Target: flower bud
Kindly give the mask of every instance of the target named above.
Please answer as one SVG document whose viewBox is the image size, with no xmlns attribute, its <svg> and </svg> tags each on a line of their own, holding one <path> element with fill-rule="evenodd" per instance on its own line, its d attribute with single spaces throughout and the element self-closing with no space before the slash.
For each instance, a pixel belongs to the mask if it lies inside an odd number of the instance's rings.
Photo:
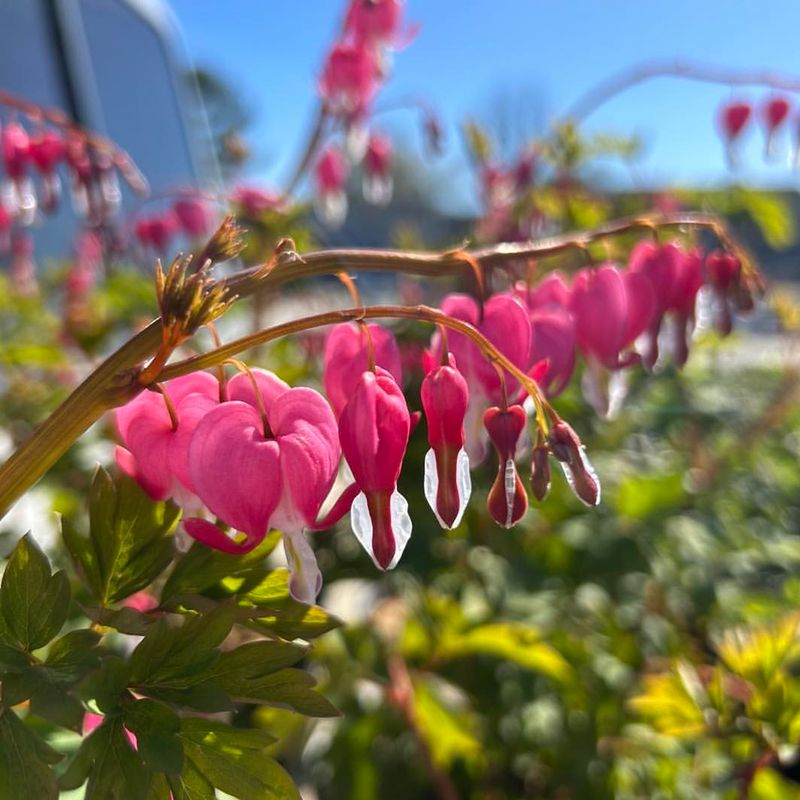
<svg viewBox="0 0 800 800">
<path fill-rule="evenodd" d="M 531 484 L 534 497 L 540 502 L 544 500 L 549 492 L 551 484 L 551 475 L 549 461 L 549 451 L 547 447 L 542 445 L 538 445 L 533 449 L 531 472 Z"/>
<path fill-rule="evenodd" d="M 570 487 L 576 496 L 587 505 L 594 506 L 600 504 L 601 490 L 598 478 L 593 468 L 585 454 L 585 449 L 575 431 L 564 420 L 560 420 L 551 429 L 548 439 L 550 450 L 554 457 L 560 462 Z"/>
<path fill-rule="evenodd" d="M 487 505 L 490 515 L 500 525 L 509 529 L 524 516 L 528 506 L 527 496 L 523 485 L 519 478 L 514 461 L 514 456 L 519 439 L 526 425 L 527 417 L 523 408 L 518 405 L 513 405 L 504 410 L 494 406 L 485 412 L 483 420 L 490 439 L 495 447 L 499 458 L 498 473 L 488 495 Z"/>
</svg>

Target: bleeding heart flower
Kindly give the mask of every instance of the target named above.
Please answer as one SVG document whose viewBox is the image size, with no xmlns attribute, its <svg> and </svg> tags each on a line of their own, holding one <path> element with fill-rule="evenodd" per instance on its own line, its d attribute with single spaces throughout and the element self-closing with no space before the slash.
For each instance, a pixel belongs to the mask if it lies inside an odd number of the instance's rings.
<svg viewBox="0 0 800 800">
<path fill-rule="evenodd" d="M 254 187 L 241 185 L 236 187 L 230 197 L 230 202 L 239 208 L 241 215 L 251 219 L 256 219 L 262 216 L 266 211 L 280 211 L 283 205 L 281 197 L 275 192 Z"/>
<path fill-rule="evenodd" d="M 177 426 L 173 426 L 164 398 L 158 392 L 144 391 L 124 406 L 116 410 L 115 419 L 119 435 L 123 445 L 116 448 L 116 461 L 121 470 L 136 480 L 145 492 L 155 500 L 175 499 L 180 505 L 193 505 L 194 493 L 188 466 L 188 452 L 190 440 L 199 422 L 219 401 L 219 383 L 210 373 L 199 372 L 164 383 L 164 388 L 175 410 Z"/>
<path fill-rule="evenodd" d="M 244 542 L 236 542 L 210 522 L 200 519 L 186 520 L 184 526 L 191 536 L 225 552 L 246 553 L 263 540 L 270 528 L 281 529 L 291 575 L 289 587 L 293 596 L 302 602 L 313 603 L 321 587 L 322 578 L 304 530 L 328 527 L 346 511 L 356 490 L 346 492 L 325 520 L 318 521 L 319 512 L 333 485 L 341 456 L 336 421 L 326 400 L 318 393 L 307 387 L 291 388 L 273 374 L 262 370 L 252 370 L 250 375 L 239 374 L 228 383 L 228 400 L 206 415 L 196 428 L 189 450 L 189 469 L 197 494 L 214 514 L 231 527 L 245 534 Z M 266 419 L 260 413 L 260 404 L 265 411 Z"/>
<path fill-rule="evenodd" d="M 629 351 L 634 342 L 649 326 L 656 310 L 653 289 L 647 277 L 640 273 L 628 271 L 622 272 L 609 263 L 596 268 L 586 268 L 578 272 L 574 279 L 570 304 L 575 322 L 576 343 L 587 360 L 589 369 L 584 373 L 584 392 L 599 414 L 608 414 L 613 408 L 616 393 L 621 396 L 621 388 L 610 384 L 610 379 L 625 367 L 638 363 L 638 355 Z"/>
<path fill-rule="evenodd" d="M 532 332 L 528 312 L 516 298 L 504 293 L 492 296 L 484 305 L 482 319 L 478 302 L 470 296 L 455 294 L 447 296 L 441 304 L 441 310 L 448 315 L 471 324 L 514 364 L 525 372 L 530 366 Z M 469 403 L 466 424 L 466 449 L 473 466 L 482 461 L 488 452 L 484 435 L 483 416 L 488 407 L 505 402 L 499 374 L 470 338 L 453 331 L 448 331 L 448 346 L 469 386 Z M 507 396 L 513 397 L 520 392 L 519 382 L 506 371 L 505 378 Z M 441 361 L 441 343 L 439 334 L 435 334 L 432 343 L 434 358 Z"/>
<path fill-rule="evenodd" d="M 354 323 L 343 323 L 333 327 L 327 335 L 324 352 L 323 383 L 325 392 L 338 419 L 361 377 L 369 368 L 369 351 L 371 346 L 375 365 L 388 371 L 393 377 L 396 383 L 402 384 L 402 362 L 400 350 L 393 334 L 387 329 L 375 323 L 370 323 L 365 326 Z"/>
<path fill-rule="evenodd" d="M 351 523 L 355 535 L 380 569 L 391 569 L 396 565 L 410 537 L 411 527 L 407 501 L 396 489 L 410 433 L 411 420 L 403 393 L 390 373 L 378 366 L 375 372 L 367 371 L 361 375 L 339 420 L 339 436 L 343 452 L 360 492 L 352 504 Z"/>
<path fill-rule="evenodd" d="M 347 212 L 347 197 L 345 191 L 345 186 L 348 175 L 348 167 L 344 155 L 336 146 L 329 146 L 321 155 L 315 167 L 316 197 L 317 208 L 322 218 L 331 226 L 338 226 L 343 222 Z"/>
<path fill-rule="evenodd" d="M 568 309 L 570 304 L 570 290 L 562 274 L 557 271 L 549 272 L 537 285 L 529 286 L 522 282 L 517 283 L 514 290 L 516 295 L 530 311 L 555 307 L 564 309 Z"/>
<path fill-rule="evenodd" d="M 573 492 L 581 501 L 590 506 L 595 506 L 599 504 L 601 497 L 601 490 L 599 480 L 585 453 L 585 448 L 574 430 L 564 420 L 559 420 L 550 431 L 548 438 L 548 445 L 553 456 L 560 462 L 569 485 Z"/>
<path fill-rule="evenodd" d="M 566 310 L 555 307 L 532 311 L 530 316 L 532 339 L 531 362 L 533 366 L 529 372 L 549 398 L 557 397 L 568 385 L 576 366 L 576 349 L 574 323 L 572 317 Z"/>
<path fill-rule="evenodd" d="M 499 462 L 497 475 L 488 495 L 487 504 L 490 515 L 500 525 L 509 529 L 520 520 L 527 510 L 528 504 L 526 492 L 517 472 L 514 458 L 519 440 L 526 426 L 527 416 L 523 408 L 517 404 L 503 409 L 494 406 L 485 412 L 484 421 L 488 434 L 498 454 Z"/>
<path fill-rule="evenodd" d="M 457 527 L 461 520 L 471 493 L 471 480 L 469 470 L 469 459 L 464 448 L 465 439 L 464 424 L 469 396 L 467 382 L 457 369 L 454 357 L 450 353 L 447 364 L 436 367 L 424 377 L 421 387 L 421 398 L 428 429 L 428 441 L 431 447 L 425 458 L 425 496 L 442 527 L 450 529 Z"/>
<path fill-rule="evenodd" d="M 720 250 L 714 250 L 706 256 L 705 264 L 706 282 L 711 288 L 715 303 L 715 326 L 722 336 L 726 336 L 731 332 L 733 324 L 731 300 L 740 284 L 741 272 L 741 263 L 737 257 L 731 253 Z"/>
<path fill-rule="evenodd" d="M 378 63 L 374 50 L 364 44 L 336 43 L 328 55 L 319 83 L 320 94 L 331 112 L 347 117 L 361 116 L 365 114 L 379 87 L 379 70 Z"/>
<path fill-rule="evenodd" d="M 47 130 L 31 137 L 29 145 L 29 152 L 30 158 L 40 173 L 42 180 L 43 194 L 41 205 L 45 211 L 50 212 L 56 208 L 61 195 L 61 184 L 57 171 L 58 164 L 65 158 L 65 144 L 61 134 L 55 131 Z"/>
<path fill-rule="evenodd" d="M 366 200 L 376 205 L 386 205 L 391 199 L 393 185 L 392 170 L 392 143 L 387 137 L 374 133 L 369 136 L 363 163 L 364 172 L 363 185 L 363 193 Z"/>
<path fill-rule="evenodd" d="M 184 197 L 175 201 L 172 208 L 174 216 L 182 230 L 188 237 L 198 239 L 205 236 L 209 231 L 213 222 L 213 212 L 208 202 L 200 197 Z"/>
<path fill-rule="evenodd" d="M 357 43 L 364 43 L 378 47 L 389 47 L 399 42 L 400 26 L 403 10 L 403 0 L 352 0 L 345 22 L 345 33 L 351 35 Z"/>
<path fill-rule="evenodd" d="M 734 145 L 741 136 L 752 115 L 752 107 L 748 102 L 736 101 L 725 104 L 719 112 L 719 128 L 726 146 L 726 154 L 729 166 L 734 167 L 736 163 Z"/>
<path fill-rule="evenodd" d="M 8 177 L 14 181 L 20 181 L 24 176 L 31 157 L 29 135 L 22 125 L 13 122 L 6 125 L 2 133 L 2 153 L 5 170 Z"/>
<path fill-rule="evenodd" d="M 774 147 L 776 134 L 779 129 L 787 120 L 791 110 L 791 104 L 787 98 L 779 96 L 773 96 L 766 101 L 762 108 L 762 116 L 766 131 L 765 154 L 767 158 L 771 157 L 774 153 Z"/>
</svg>

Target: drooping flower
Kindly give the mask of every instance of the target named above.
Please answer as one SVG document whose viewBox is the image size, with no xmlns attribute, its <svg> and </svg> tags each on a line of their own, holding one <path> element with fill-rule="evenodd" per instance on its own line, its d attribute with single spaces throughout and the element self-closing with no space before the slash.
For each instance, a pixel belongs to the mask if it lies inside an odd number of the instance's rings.
<svg viewBox="0 0 800 800">
<path fill-rule="evenodd" d="M 638 363 L 639 356 L 631 350 L 634 341 L 649 327 L 655 311 L 655 302 L 652 285 L 646 276 L 636 272 L 620 271 L 610 263 L 596 268 L 585 268 L 578 272 L 573 282 L 570 303 L 575 323 L 576 344 L 587 360 L 588 368 L 584 374 L 584 392 L 598 413 L 606 415 L 613 409 L 615 392 L 621 387 L 609 386 L 609 378 L 618 376 L 623 368 Z"/>
<path fill-rule="evenodd" d="M 425 472 L 424 485 L 426 498 L 441 525 L 446 528 L 456 528 L 460 522 L 471 493 L 471 482 L 468 457 L 465 448 L 464 421 L 468 407 L 469 392 L 466 380 L 456 368 L 455 358 L 449 353 L 448 363 L 436 367 L 424 377 L 421 387 L 421 399 L 427 423 L 428 439 L 431 448 L 425 456 Z"/>
<path fill-rule="evenodd" d="M 343 222 L 347 213 L 347 197 L 345 191 L 345 187 L 348 175 L 348 167 L 344 155 L 336 146 L 329 146 L 321 155 L 315 167 L 316 197 L 316 206 L 321 217 L 331 226 L 338 226 Z"/>
<path fill-rule="evenodd" d="M 508 293 L 493 295 L 483 306 L 483 316 L 478 301 L 466 295 L 453 294 L 446 297 L 441 304 L 441 310 L 450 316 L 471 324 L 516 366 L 525 372 L 530 365 L 531 345 L 531 326 L 528 312 L 516 298 Z M 458 370 L 464 375 L 469 387 L 469 403 L 466 424 L 466 450 L 473 465 L 481 462 L 486 456 L 487 446 L 484 434 L 483 415 L 489 406 L 502 404 L 505 399 L 500 377 L 492 365 L 470 338 L 451 330 L 448 334 L 448 345 L 455 358 Z M 506 396 L 513 397 L 520 391 L 519 383 L 510 373 L 504 372 Z M 438 333 L 433 340 L 434 358 L 441 359 L 441 341 Z"/>
<path fill-rule="evenodd" d="M 230 197 L 230 202 L 237 207 L 242 215 L 251 219 L 256 219 L 262 216 L 266 211 L 279 211 L 283 205 L 281 197 L 275 192 L 245 185 L 239 185 L 233 191 Z"/>
<path fill-rule="evenodd" d="M 568 309 L 570 302 L 570 290 L 564 277 L 558 270 L 549 273 L 533 287 L 519 281 L 514 288 L 515 293 L 527 308 L 532 311 L 542 309 L 559 308 Z"/>
<path fill-rule="evenodd" d="M 585 453 L 585 448 L 575 431 L 564 420 L 560 420 L 551 428 L 548 438 L 548 444 L 550 451 L 561 465 L 570 487 L 575 495 L 586 505 L 595 506 L 599 504 L 601 496 L 601 490 L 599 481 L 595 472 Z"/>
<path fill-rule="evenodd" d="M 122 446 L 116 447 L 116 461 L 121 470 L 136 480 L 145 492 L 155 500 L 174 499 L 182 505 L 192 505 L 194 490 L 188 468 L 188 450 L 191 437 L 199 422 L 219 401 L 219 383 L 210 373 L 199 372 L 166 382 L 163 387 L 175 411 L 177 425 L 174 426 L 164 398 L 158 392 L 144 391 L 124 406 L 116 410 L 115 419 Z"/>
<path fill-rule="evenodd" d="M 706 282 L 711 289 L 715 307 L 715 326 L 723 337 L 731 332 L 733 323 L 731 300 L 740 281 L 741 271 L 741 263 L 737 257 L 731 253 L 721 250 L 714 250 L 706 256 L 705 264 Z"/>
<path fill-rule="evenodd" d="M 402 17 L 404 3 L 400 0 L 352 0 L 345 21 L 345 32 L 353 38 L 356 43 L 369 45 L 375 47 L 390 47 L 400 43 L 400 25 Z"/>
<path fill-rule="evenodd" d="M 192 537 L 227 553 L 245 553 L 257 546 L 272 527 L 281 530 L 290 574 L 289 590 L 300 602 L 313 603 L 321 587 L 322 577 L 304 531 L 329 526 L 347 510 L 355 490 L 345 492 L 326 519 L 319 522 L 318 515 L 336 477 L 340 455 L 336 421 L 326 400 L 309 387 L 291 388 L 269 371 L 252 370 L 250 375 L 238 374 L 227 384 L 228 399 L 203 417 L 193 434 L 188 453 L 188 466 L 193 488 L 212 513 L 246 538 L 237 542 L 212 523 L 198 518 L 186 520 L 183 526 Z"/>
<path fill-rule="evenodd" d="M 7 178 L 3 188 L 5 204 L 10 208 L 23 224 L 28 224 L 33 220 L 36 209 L 36 199 L 28 173 L 31 155 L 29 135 L 23 126 L 14 121 L 6 125 L 0 138 L 3 162 Z"/>
<path fill-rule="evenodd" d="M 363 43 L 336 43 L 328 54 L 319 83 L 320 94 L 331 112 L 347 119 L 364 116 L 379 87 L 379 70 L 375 52 Z"/>
<path fill-rule="evenodd" d="M 391 569 L 396 565 L 410 537 L 411 527 L 407 501 L 396 489 L 410 433 L 411 421 L 403 392 L 389 372 L 377 366 L 375 372 L 367 371 L 362 374 L 339 420 L 339 436 L 343 453 L 360 491 L 351 507 L 351 525 L 355 535 L 380 569 Z"/>
<path fill-rule="evenodd" d="M 177 199 L 172 208 L 174 216 L 184 234 L 192 239 L 198 239 L 207 235 L 213 224 L 213 212 L 208 202 L 200 196 L 188 196 Z"/>
<path fill-rule="evenodd" d="M 173 237 L 179 230 L 179 223 L 172 211 L 165 212 L 140 219 L 136 224 L 135 229 L 136 236 L 139 242 L 143 247 L 152 249 L 161 254 L 167 253 Z"/>
<path fill-rule="evenodd" d="M 752 115 L 752 108 L 749 103 L 742 101 L 733 101 L 723 105 L 719 113 L 719 128 L 726 146 L 726 154 L 730 166 L 735 166 L 735 144 L 740 138 Z"/>
<path fill-rule="evenodd" d="M 487 506 L 491 516 L 502 527 L 509 528 L 516 524 L 524 515 L 528 507 L 527 495 L 518 474 L 514 460 L 517 446 L 527 421 L 527 415 L 520 405 L 512 405 L 505 408 L 493 407 L 485 412 L 484 421 L 489 437 L 497 452 L 499 462 L 497 475 L 488 495 Z"/>
<path fill-rule="evenodd" d="M 576 349 L 574 323 L 571 315 L 564 309 L 554 307 L 547 309 L 539 309 L 531 312 L 530 317 L 532 336 L 531 362 L 533 366 L 529 372 L 549 398 L 557 397 L 568 385 L 576 366 Z"/>
<path fill-rule="evenodd" d="M 364 176 L 363 181 L 363 193 L 366 200 L 374 205 L 386 205 L 391 199 L 393 187 L 392 166 L 392 145 L 390 140 L 382 135 L 374 133 L 369 137 L 363 163 Z"/>
<path fill-rule="evenodd" d="M 769 98 L 763 106 L 762 111 L 762 116 L 766 134 L 765 153 L 767 157 L 771 157 L 773 154 L 776 135 L 778 131 L 787 120 L 791 109 L 791 105 L 788 99 L 782 96 L 774 96 Z"/>
<path fill-rule="evenodd" d="M 323 359 L 323 383 L 326 395 L 332 406 L 336 417 L 339 418 L 362 375 L 370 366 L 370 347 L 375 365 L 389 371 L 397 384 L 402 384 L 402 367 L 401 354 L 395 338 L 391 331 L 375 323 L 370 323 L 365 326 L 354 323 L 343 323 L 332 327 L 326 338 Z"/>
<path fill-rule="evenodd" d="M 57 167 L 65 157 L 65 143 L 60 133 L 52 130 L 46 130 L 31 137 L 29 145 L 30 158 L 41 175 L 43 191 L 43 195 L 40 205 L 45 211 L 50 212 L 56 208 L 60 197 L 61 185 L 57 171 Z"/>
</svg>

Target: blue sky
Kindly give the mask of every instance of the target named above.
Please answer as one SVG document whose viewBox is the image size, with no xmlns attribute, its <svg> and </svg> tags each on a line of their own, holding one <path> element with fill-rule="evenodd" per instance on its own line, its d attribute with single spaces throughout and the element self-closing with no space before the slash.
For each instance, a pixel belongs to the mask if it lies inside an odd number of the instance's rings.
<svg viewBox="0 0 800 800">
<path fill-rule="evenodd" d="M 393 74 L 378 104 L 422 96 L 436 107 L 444 123 L 449 147 L 434 170 L 444 178 L 458 176 L 450 194 L 468 208 L 471 185 L 464 178 L 459 123 L 467 118 L 486 118 L 494 107 L 514 108 L 531 127 L 557 116 L 596 82 L 647 60 L 677 58 L 752 71 L 768 70 L 800 78 L 800 4 L 791 0 L 723 2 L 719 0 L 605 0 L 407 0 L 407 19 L 420 24 L 419 36 L 409 48 L 396 54 Z M 344 0 L 170 0 L 190 59 L 215 69 L 237 87 L 256 113 L 250 135 L 257 157 L 252 168 L 257 178 L 278 183 L 287 171 L 314 108 L 315 79 L 325 51 L 339 25 Z M 659 78 L 627 91 L 590 117 L 587 129 L 641 135 L 648 145 L 632 179 L 642 185 L 724 182 L 730 178 L 714 125 L 719 103 L 732 96 L 730 87 Z M 752 129 L 736 179 L 764 185 L 797 186 L 800 174 L 788 170 L 785 160 L 766 166 L 761 156 L 762 140 Z M 410 119 L 397 112 L 381 117 L 381 126 L 401 136 L 409 147 L 420 147 Z M 766 90 L 745 87 L 732 94 L 756 101 L 766 97 Z M 608 174 L 623 182 L 632 178 L 609 163 Z"/>
</svg>

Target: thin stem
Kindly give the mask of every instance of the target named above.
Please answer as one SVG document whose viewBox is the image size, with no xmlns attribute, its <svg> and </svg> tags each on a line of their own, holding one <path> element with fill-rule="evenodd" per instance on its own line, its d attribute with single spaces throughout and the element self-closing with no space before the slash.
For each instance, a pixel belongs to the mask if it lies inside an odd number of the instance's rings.
<svg viewBox="0 0 800 800">
<path fill-rule="evenodd" d="M 406 319 L 427 322 L 453 330 L 470 338 L 489 361 L 507 371 L 514 376 L 531 396 L 537 408 L 537 416 L 543 427 L 547 427 L 544 414 L 549 405 L 535 381 L 506 357 L 472 325 L 449 316 L 440 310 L 421 305 L 411 307 L 391 306 L 371 306 L 326 312 L 281 324 L 240 338 L 210 352 L 185 359 L 167 367 L 157 377 L 160 382 L 215 366 L 253 347 L 285 336 L 303 332 L 314 328 L 342 322 L 378 318 Z"/>
<path fill-rule="evenodd" d="M 284 198 L 288 198 L 297 187 L 317 152 L 324 133 L 325 125 L 329 116 L 325 103 L 320 102 L 313 126 L 304 149 L 294 169 L 283 193 Z"/>
<path fill-rule="evenodd" d="M 646 63 L 620 73 L 592 87 L 575 102 L 563 116 L 574 121 L 582 121 L 607 102 L 623 92 L 643 82 L 662 77 L 671 77 L 724 85 L 761 86 L 781 91 L 795 93 L 800 92 L 800 78 L 784 76 L 768 71 L 749 71 L 676 60 L 662 62 L 658 61 Z"/>
</svg>

